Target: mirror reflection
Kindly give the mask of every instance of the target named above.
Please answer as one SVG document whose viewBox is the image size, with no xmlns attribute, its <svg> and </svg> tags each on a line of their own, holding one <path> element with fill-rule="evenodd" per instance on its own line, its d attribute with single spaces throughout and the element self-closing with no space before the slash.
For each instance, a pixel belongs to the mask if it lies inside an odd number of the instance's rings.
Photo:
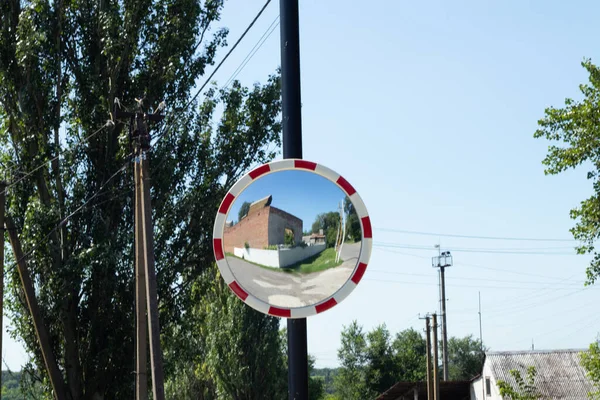
<svg viewBox="0 0 600 400">
<path fill-rule="evenodd" d="M 223 238 L 226 259 L 236 280 L 245 290 L 261 300 L 277 307 L 299 307 L 313 305 L 333 295 L 351 276 L 357 264 L 361 246 L 361 224 L 351 201 L 337 185 L 323 177 L 307 171 L 288 170 L 271 173 L 253 181 L 236 199 L 232 205 L 226 219 Z"/>
</svg>

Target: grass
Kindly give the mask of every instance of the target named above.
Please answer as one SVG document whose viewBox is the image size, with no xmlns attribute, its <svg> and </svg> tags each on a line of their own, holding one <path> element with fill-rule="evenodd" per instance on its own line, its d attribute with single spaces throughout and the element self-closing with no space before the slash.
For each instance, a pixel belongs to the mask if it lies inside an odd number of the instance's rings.
<svg viewBox="0 0 600 400">
<path fill-rule="evenodd" d="M 297 263 L 284 268 L 291 270 L 295 272 L 306 274 L 325 270 L 334 267 L 341 265 L 343 261 L 335 262 L 336 253 L 334 248 L 328 248 L 318 254 L 301 261 Z"/>
<path fill-rule="evenodd" d="M 315 255 L 290 266 L 279 268 L 266 266 L 243 259 L 246 262 L 270 270 L 288 273 L 306 274 L 325 270 L 341 265 L 343 261 L 335 262 L 336 253 L 334 248 L 328 248 L 323 251 Z M 226 253 L 226 256 L 236 257 L 233 253 Z"/>
</svg>

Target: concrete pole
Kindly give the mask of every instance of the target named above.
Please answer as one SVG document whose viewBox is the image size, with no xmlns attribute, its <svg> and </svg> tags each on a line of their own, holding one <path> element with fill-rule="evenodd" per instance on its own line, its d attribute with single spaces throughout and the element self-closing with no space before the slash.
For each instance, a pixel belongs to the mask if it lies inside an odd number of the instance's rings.
<svg viewBox="0 0 600 400">
<path fill-rule="evenodd" d="M 142 204 L 140 163 L 139 158 L 134 162 L 135 196 L 135 259 L 136 321 L 136 400 L 148 400 L 147 361 L 147 322 L 146 318 L 147 302 L 145 286 L 145 262 L 143 241 Z M 140 156 L 139 143 L 136 142 L 134 151 L 137 158 Z"/>
<path fill-rule="evenodd" d="M 150 196 L 150 181 L 148 161 L 145 157 L 146 155 L 142 153 L 140 158 L 141 174 L 140 178 L 142 201 L 141 199 L 142 210 L 143 240 L 146 287 L 146 293 L 148 309 L 147 313 L 148 317 L 150 350 L 152 377 L 153 395 L 153 400 L 165 400 L 164 389 L 164 378 L 162 354 L 160 342 L 160 331 L 158 307 L 156 275 L 153 242 L 153 233 L 152 214 Z"/>
<path fill-rule="evenodd" d="M 424 319 L 426 319 L 426 358 L 427 380 L 427 396 L 428 400 L 434 400 L 433 389 L 432 367 L 431 342 L 431 336 L 430 317 L 428 316 Z"/>
<path fill-rule="evenodd" d="M 432 329 L 433 331 L 433 357 L 434 361 L 433 366 L 434 395 L 434 400 L 440 400 L 440 394 L 439 381 L 440 383 L 439 374 L 438 347 L 437 336 L 437 331 L 438 327 L 437 320 L 437 316 L 435 313 L 432 315 L 433 325 Z"/>
</svg>

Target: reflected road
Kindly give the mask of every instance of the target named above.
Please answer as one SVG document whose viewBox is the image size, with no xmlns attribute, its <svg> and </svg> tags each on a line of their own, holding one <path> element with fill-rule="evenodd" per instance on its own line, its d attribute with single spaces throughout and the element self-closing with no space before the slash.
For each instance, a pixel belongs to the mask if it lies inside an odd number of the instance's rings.
<svg viewBox="0 0 600 400">
<path fill-rule="evenodd" d="M 345 244 L 342 249 L 341 258 L 343 262 L 340 266 L 317 272 L 306 274 L 287 273 L 279 270 L 263 268 L 231 256 L 226 257 L 228 263 L 237 282 L 248 292 L 260 299 L 274 306 L 291 308 L 316 304 L 335 293 L 349 278 L 357 264 L 361 243 Z"/>
</svg>

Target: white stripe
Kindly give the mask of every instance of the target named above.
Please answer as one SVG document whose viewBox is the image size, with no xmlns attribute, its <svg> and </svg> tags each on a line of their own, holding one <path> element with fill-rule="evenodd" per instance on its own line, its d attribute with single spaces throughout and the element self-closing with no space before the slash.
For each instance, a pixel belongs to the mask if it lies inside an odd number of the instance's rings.
<svg viewBox="0 0 600 400">
<path fill-rule="evenodd" d="M 368 238 L 367 239 L 363 238 L 362 241 L 361 245 L 361 249 L 359 257 L 359 263 L 363 263 L 368 265 L 370 259 L 372 248 L 372 239 Z"/>
<path fill-rule="evenodd" d="M 293 159 L 286 159 L 284 160 L 280 160 L 272 162 L 269 164 L 271 171 L 272 172 L 284 170 L 290 170 L 295 168 L 295 163 Z"/>
<path fill-rule="evenodd" d="M 314 315 L 316 315 L 316 310 L 314 305 L 312 306 L 308 306 L 295 308 L 291 308 L 291 318 L 305 318 Z"/>
<path fill-rule="evenodd" d="M 316 173 L 325 177 L 330 180 L 337 185 L 337 181 L 340 176 L 339 174 L 338 174 L 334 171 L 326 167 L 319 164 L 317 164 L 315 171 Z"/>
<path fill-rule="evenodd" d="M 353 281 L 349 280 L 348 280 L 333 296 L 336 301 L 338 304 L 342 301 L 353 291 L 356 286 L 356 285 Z"/>
<path fill-rule="evenodd" d="M 217 261 L 217 265 L 222 276 L 226 284 L 228 285 L 233 281 L 235 280 L 233 274 L 232 274 L 228 264 L 226 258 Z"/>
<path fill-rule="evenodd" d="M 266 303 L 264 301 L 260 300 L 249 293 L 249 294 L 245 301 L 246 304 L 258 311 L 265 314 L 269 314 L 268 313 L 270 306 Z M 247 292 L 245 289 L 244 290 Z"/>
<path fill-rule="evenodd" d="M 368 216 L 368 213 L 365 205 L 361 198 L 358 194 L 358 192 L 355 192 L 350 198 L 359 218 L 363 219 L 361 218 Z"/>
<path fill-rule="evenodd" d="M 253 181 L 249 174 L 246 174 L 246 175 L 236 182 L 230 190 L 230 193 L 236 197 L 237 198 L 242 191 Z"/>
<path fill-rule="evenodd" d="M 218 212 L 216 217 L 214 226 L 213 231 L 213 239 L 223 239 L 224 227 L 226 220 L 226 215 Z"/>
</svg>

